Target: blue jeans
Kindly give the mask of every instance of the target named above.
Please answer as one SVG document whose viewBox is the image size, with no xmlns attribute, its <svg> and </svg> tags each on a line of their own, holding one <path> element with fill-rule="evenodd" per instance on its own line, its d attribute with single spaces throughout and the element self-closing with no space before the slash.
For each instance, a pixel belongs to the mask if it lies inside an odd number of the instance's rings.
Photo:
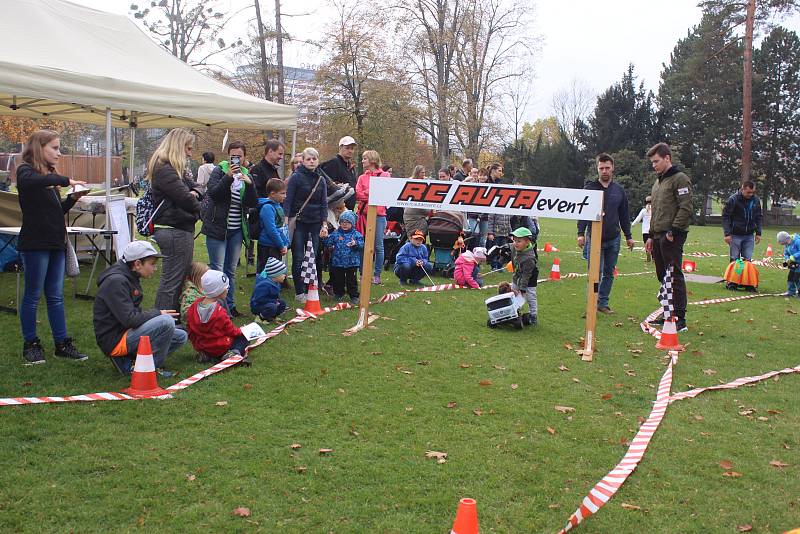
<svg viewBox="0 0 800 534">
<path fill-rule="evenodd" d="M 604 308 L 609 306 L 609 299 L 611 292 L 614 279 L 614 270 L 616 266 L 620 250 L 621 235 L 619 233 L 616 238 L 606 241 L 601 241 L 600 262 L 600 270 L 601 278 L 598 293 L 598 308 Z M 588 260 L 589 259 L 591 240 L 587 238 L 583 253 L 583 257 Z"/>
<path fill-rule="evenodd" d="M 486 247 L 486 243 L 488 231 L 488 220 L 483 220 L 468 218 L 469 230 L 472 236 L 472 248 L 479 247 Z"/>
<path fill-rule="evenodd" d="M 155 367 L 160 368 L 164 367 L 166 357 L 186 343 L 188 338 L 186 330 L 176 328 L 174 319 L 167 315 L 161 315 L 149 320 L 137 328 L 128 331 L 126 338 L 128 353 L 128 358 L 132 367 L 135 360 L 140 339 L 144 336 L 149 336 Z"/>
<path fill-rule="evenodd" d="M 730 254 L 731 261 L 736 261 L 740 256 L 745 260 L 751 261 L 755 243 L 754 234 L 750 234 L 748 235 L 731 235 Z"/>
<path fill-rule="evenodd" d="M 425 262 L 425 270 L 422 267 L 417 266 L 414 264 L 396 264 L 394 268 L 394 273 L 397 275 L 401 282 L 408 280 L 415 283 L 420 281 L 425 275 L 425 271 L 432 272 L 433 266 L 430 262 Z"/>
<path fill-rule="evenodd" d="M 209 267 L 214 270 L 221 271 L 229 278 L 230 285 L 226 299 L 226 304 L 229 311 L 235 307 L 235 275 L 237 266 L 239 261 L 242 244 L 242 229 L 227 230 L 225 240 L 223 241 L 207 237 L 206 243 L 209 259 Z"/>
<path fill-rule="evenodd" d="M 67 336 L 67 332 L 63 298 L 63 291 L 65 271 L 65 250 L 36 250 L 34 251 L 20 251 L 24 269 L 24 278 L 25 284 L 20 313 L 20 320 L 24 341 L 29 342 L 37 339 L 36 323 L 38 302 L 44 289 L 48 317 L 53 337 L 55 342 L 62 342 Z"/>
<path fill-rule="evenodd" d="M 314 251 L 318 250 L 320 241 L 319 234 L 322 222 L 310 223 L 304 223 L 297 220 L 293 234 L 291 247 L 292 255 L 292 276 L 296 295 L 298 295 L 306 293 L 306 287 L 301 274 L 301 269 L 307 243 L 309 238 L 311 238 Z M 318 279 L 315 283 L 319 288 L 319 270 L 317 271 Z"/>
<path fill-rule="evenodd" d="M 387 220 L 385 216 L 376 216 L 375 250 L 374 276 L 379 277 L 383 269 L 385 257 L 384 250 L 384 236 L 387 224 Z"/>
</svg>

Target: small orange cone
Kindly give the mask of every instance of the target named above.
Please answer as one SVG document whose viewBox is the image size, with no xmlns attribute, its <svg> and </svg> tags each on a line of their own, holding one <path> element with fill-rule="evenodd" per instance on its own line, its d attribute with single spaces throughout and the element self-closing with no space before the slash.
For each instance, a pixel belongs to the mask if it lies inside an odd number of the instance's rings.
<svg viewBox="0 0 800 534">
<path fill-rule="evenodd" d="M 544 246 L 544 252 L 548 253 L 552 252 L 553 248 L 551 244 L 552 243 L 546 242 Z"/>
<path fill-rule="evenodd" d="M 478 534 L 479 530 L 476 501 L 470 498 L 462 498 L 459 503 L 455 520 L 450 534 Z"/>
<path fill-rule="evenodd" d="M 157 379 L 149 336 L 142 336 L 139 341 L 136 360 L 131 376 L 131 386 L 122 392 L 134 397 L 141 398 L 169 395 L 169 391 L 163 389 L 158 386 Z"/>
<path fill-rule="evenodd" d="M 619 272 L 617 267 L 615 266 L 613 274 L 613 277 L 616 278 L 619 276 Z"/>
<path fill-rule="evenodd" d="M 688 260 L 684 260 L 682 264 L 682 270 L 685 272 L 690 273 L 696 271 L 697 266 L 696 262 Z"/>
<path fill-rule="evenodd" d="M 766 251 L 766 257 L 768 257 L 772 258 L 773 256 L 773 249 L 771 244 L 768 244 Z"/>
<path fill-rule="evenodd" d="M 315 315 L 319 315 L 325 312 L 321 309 L 318 290 L 315 284 L 312 283 L 308 285 L 307 290 L 306 303 L 305 301 L 304 311 Z"/>
<path fill-rule="evenodd" d="M 673 318 L 664 322 L 663 329 L 659 340 L 656 345 L 656 348 L 661 350 L 678 351 L 683 351 L 685 347 L 679 344 L 676 326 L 676 322 L 675 318 Z"/>
<path fill-rule="evenodd" d="M 557 281 L 561 279 L 560 272 L 560 261 L 558 257 L 554 258 L 552 267 L 550 273 L 549 279 L 553 281 Z"/>
<path fill-rule="evenodd" d="M 555 246 L 551 246 L 552 253 L 553 252 L 559 252 L 559 249 Z"/>
<path fill-rule="evenodd" d="M 506 270 L 509 272 L 513 273 L 514 271 L 513 262 L 509 261 L 506 266 Z"/>
</svg>

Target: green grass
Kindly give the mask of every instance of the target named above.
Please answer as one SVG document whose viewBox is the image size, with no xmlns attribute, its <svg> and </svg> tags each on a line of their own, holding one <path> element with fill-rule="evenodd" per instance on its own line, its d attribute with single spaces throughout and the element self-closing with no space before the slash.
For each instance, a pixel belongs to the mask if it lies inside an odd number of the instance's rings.
<svg viewBox="0 0 800 534">
<path fill-rule="evenodd" d="M 386 319 L 350 338 L 340 334 L 357 320 L 355 311 L 338 312 L 294 327 L 254 351 L 252 368 L 234 368 L 197 383 L 168 401 L 106 402 L 0 408 L 0 530 L 12 532 L 202 531 L 207 532 L 448 532 L 460 497 L 476 497 L 482 532 L 553 532 L 561 528 L 588 490 L 620 460 L 639 423 L 649 413 L 665 363 L 652 338 L 640 332 L 638 321 L 657 307 L 655 275 L 618 278 L 610 301 L 617 315 L 598 317 L 598 350 L 593 363 L 584 363 L 563 344 L 576 344 L 583 333 L 585 278 L 539 286 L 540 326 L 522 331 L 486 328 L 483 301 L 491 292 L 463 291 L 412 295 L 371 309 Z M 731 391 L 715 392 L 672 404 L 640 467 L 606 507 L 578 528 L 582 532 L 735 532 L 738 525 L 753 524 L 755 532 L 781 532 L 800 525 L 800 416 L 797 411 L 799 376 L 791 375 Z M 689 309 L 690 332 L 680 336 L 689 346 L 675 369 L 673 392 L 798 364 L 796 299 L 766 298 Z M 0 396 L 60 395 L 119 390 L 127 385 L 95 347 L 91 323 L 91 303 L 66 298 L 70 331 L 92 359 L 79 365 L 50 358 L 45 366 L 21 366 L 19 325 L 15 316 L 0 316 L 3 357 L 0 364 Z M 574 223 L 547 220 L 539 244 L 549 241 L 561 248 L 562 272 L 586 270 L 574 247 Z M 719 228 L 692 228 L 686 250 L 726 253 Z M 168 365 L 185 377 L 201 369 L 188 346 L 172 357 Z M 761 292 L 785 291 L 785 272 L 762 269 Z M 689 284 L 690 301 L 729 295 L 720 285 Z M 622 252 L 620 273 L 650 270 L 640 252 Z M 698 274 L 722 274 L 725 258 L 698 258 Z M 244 310 L 253 279 L 240 278 L 239 306 Z M 730 460 L 742 478 L 723 477 L 719 461 Z M 428 449 L 450 454 L 444 465 L 424 457 Z M 2 299 L 13 293 L 12 275 L 4 276 Z M 156 280 L 146 283 L 146 304 L 153 304 Z M 51 347 L 46 317 L 42 311 L 41 338 Z M 251 508 L 247 519 L 231 515 L 238 505 Z M 399 288 L 391 275 L 377 294 Z M 576 407 L 574 414 L 557 413 L 554 404 Z M 773 459 L 790 464 L 782 470 L 768 465 Z M 542 274 L 549 270 L 550 258 L 542 254 Z M 642 507 L 638 512 L 622 509 L 622 502 Z M 737 414 L 746 408 L 756 410 L 752 418 Z M 332 455 L 320 456 L 319 448 L 334 448 Z M 198 241 L 198 257 L 206 254 Z"/>
</svg>

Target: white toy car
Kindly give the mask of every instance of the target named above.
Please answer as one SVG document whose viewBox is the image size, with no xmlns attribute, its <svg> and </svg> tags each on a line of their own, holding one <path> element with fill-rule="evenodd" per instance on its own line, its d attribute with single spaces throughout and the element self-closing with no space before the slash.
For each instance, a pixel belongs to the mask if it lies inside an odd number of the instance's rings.
<svg viewBox="0 0 800 534">
<path fill-rule="evenodd" d="M 521 296 L 517 296 L 513 293 L 504 293 L 489 298 L 485 300 L 488 314 L 487 327 L 494 328 L 503 323 L 511 322 L 515 329 L 522 329 L 524 324 L 528 324 L 523 315 L 527 316 L 529 314 L 520 314 L 519 311 L 525 303 L 525 299 Z"/>
</svg>

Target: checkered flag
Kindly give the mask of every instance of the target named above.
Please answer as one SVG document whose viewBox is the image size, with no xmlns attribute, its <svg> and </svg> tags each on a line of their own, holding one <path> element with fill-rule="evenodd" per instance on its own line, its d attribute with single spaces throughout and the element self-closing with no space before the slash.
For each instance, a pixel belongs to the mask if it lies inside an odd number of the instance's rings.
<svg viewBox="0 0 800 534">
<path fill-rule="evenodd" d="M 663 308 L 663 317 L 665 321 L 672 320 L 675 316 L 675 311 L 673 293 L 673 272 L 674 266 L 670 265 L 667 269 L 660 289 L 658 294 L 658 298 Z"/>
<path fill-rule="evenodd" d="M 301 274 L 303 282 L 308 285 L 313 283 L 316 286 L 318 282 L 318 277 L 313 243 L 311 238 L 309 238 L 307 244 L 304 257 L 301 266 Z"/>
</svg>

